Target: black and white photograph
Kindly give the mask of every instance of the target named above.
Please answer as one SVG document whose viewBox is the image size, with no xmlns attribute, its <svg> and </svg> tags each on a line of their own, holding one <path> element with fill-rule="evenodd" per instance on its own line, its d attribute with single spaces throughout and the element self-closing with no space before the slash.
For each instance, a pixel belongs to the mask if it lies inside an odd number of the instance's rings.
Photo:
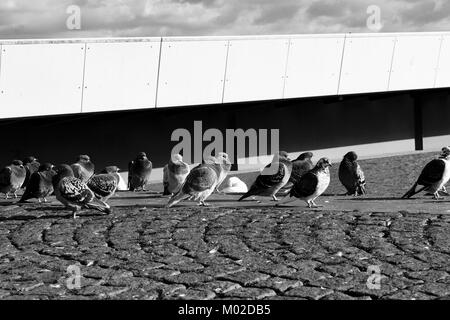
<svg viewBox="0 0 450 320">
<path fill-rule="evenodd" d="M 139 300 L 153 300 L 153 307 L 166 302 L 167 315 L 190 319 L 277 316 L 284 305 L 300 307 L 309 300 L 346 301 L 450 300 L 450 187 L 446 188 L 450 178 L 450 1 L 438 0 L 69 0 L 0 0 L 0 265 L 0 304 L 8 300 Z"/>
</svg>

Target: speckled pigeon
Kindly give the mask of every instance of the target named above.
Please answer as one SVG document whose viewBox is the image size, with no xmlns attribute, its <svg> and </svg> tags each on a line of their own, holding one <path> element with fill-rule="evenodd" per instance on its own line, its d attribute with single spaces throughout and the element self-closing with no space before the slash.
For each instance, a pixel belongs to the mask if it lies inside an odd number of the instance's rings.
<svg viewBox="0 0 450 320">
<path fill-rule="evenodd" d="M 94 209 L 106 214 L 110 214 L 111 210 L 110 206 L 97 198 L 92 190 L 91 191 L 85 182 L 75 177 L 73 171 L 69 165 L 61 165 L 55 168 L 56 174 L 53 178 L 53 182 L 56 198 L 60 202 L 73 212 L 73 217 L 77 219 L 77 212 L 83 208 Z"/>
<path fill-rule="evenodd" d="M 117 173 L 119 178 L 119 183 L 117 189 L 117 191 L 124 191 L 128 190 L 127 185 L 124 180 L 121 174 L 119 173 L 121 169 L 116 166 L 106 166 L 101 172 L 101 174 L 110 174 Z"/>
<path fill-rule="evenodd" d="M 106 202 L 109 198 L 113 196 L 117 189 L 120 179 L 119 173 L 108 173 L 106 174 L 101 174 L 92 176 L 87 183 L 87 185 L 94 193 L 97 198 L 104 202 Z"/>
<path fill-rule="evenodd" d="M 364 173 L 357 161 L 357 154 L 352 151 L 346 154 L 340 164 L 338 174 L 340 181 L 347 190 L 347 195 L 352 195 L 357 196 L 366 194 L 366 190 L 365 185 L 366 183 Z"/>
<path fill-rule="evenodd" d="M 13 160 L 12 164 L 0 170 L 0 192 L 5 194 L 7 200 L 9 197 L 9 193 L 13 193 L 15 198 L 17 198 L 17 193 L 16 195 L 17 190 L 21 188 L 25 180 L 26 174 L 26 170 L 21 160 Z"/>
<path fill-rule="evenodd" d="M 330 181 L 330 174 L 329 169 L 332 165 L 328 158 L 321 158 L 313 169 L 303 175 L 293 186 L 291 190 L 289 195 L 279 202 L 279 206 L 296 200 L 296 198 L 303 200 L 307 203 L 308 207 L 319 207 L 315 204 L 315 200 L 328 188 Z"/>
<path fill-rule="evenodd" d="M 252 185 L 247 193 L 242 196 L 239 200 L 240 201 L 251 196 L 265 196 L 272 197 L 273 201 L 278 201 L 276 194 L 282 187 L 286 185 L 290 178 L 292 170 L 292 162 L 289 160 L 287 152 L 281 151 L 275 155 L 273 159 L 271 164 L 267 165 Z"/>
</svg>

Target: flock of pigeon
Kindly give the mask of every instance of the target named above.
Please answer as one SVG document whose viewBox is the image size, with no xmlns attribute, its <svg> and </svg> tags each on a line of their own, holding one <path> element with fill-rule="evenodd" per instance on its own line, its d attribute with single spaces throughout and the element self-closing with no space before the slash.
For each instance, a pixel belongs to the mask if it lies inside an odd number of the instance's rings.
<svg viewBox="0 0 450 320">
<path fill-rule="evenodd" d="M 313 154 L 309 152 L 303 153 L 295 160 L 290 160 L 286 152 L 280 151 L 274 155 L 272 162 L 263 169 L 249 189 L 241 180 L 234 176 L 228 179 L 226 188 L 219 190 L 231 169 L 231 164 L 227 154 L 222 152 L 217 155 L 206 158 L 203 163 L 191 168 L 183 160 L 181 154 L 173 155 L 163 171 L 164 195 L 171 196 L 166 206 L 170 208 L 183 200 L 195 200 L 199 205 L 206 206 L 205 200 L 214 192 L 223 193 L 236 191 L 235 187 L 243 194 L 238 201 L 257 196 L 271 197 L 274 201 L 278 201 L 277 196 L 285 197 L 276 205 L 286 204 L 297 199 L 305 201 L 309 207 L 317 207 L 315 200 L 328 188 L 330 181 L 330 173 L 329 169 L 332 165 L 328 158 L 322 158 L 314 165 L 312 161 Z M 49 163 L 40 164 L 35 157 L 28 157 L 23 161 L 15 160 L 8 166 L 0 170 L 0 193 L 5 193 L 8 200 L 10 192 L 17 198 L 17 191 L 21 188 L 25 190 L 19 202 L 23 202 L 35 198 L 41 203 L 41 198 L 45 203 L 47 197 L 53 194 L 68 209 L 72 210 L 74 219 L 81 208 L 95 209 L 105 214 L 111 213 L 111 207 L 107 202 L 117 190 L 144 191 L 150 180 L 152 165 L 145 152 L 141 152 L 128 166 L 128 184 L 127 186 L 119 173 L 119 168 L 114 166 L 105 167 L 99 174 L 95 174 L 95 167 L 88 155 L 80 155 L 76 163 L 69 165 L 65 164 L 54 166 Z M 445 186 L 450 178 L 450 147 L 444 147 L 439 157 L 429 162 L 424 168 L 415 184 L 402 198 L 409 198 L 423 190 L 432 193 L 435 199 L 439 199 L 441 193 L 446 194 Z M 340 164 L 338 174 L 340 181 L 346 189 L 347 195 L 360 196 L 366 194 L 364 173 L 357 161 L 357 153 L 347 152 Z"/>
</svg>

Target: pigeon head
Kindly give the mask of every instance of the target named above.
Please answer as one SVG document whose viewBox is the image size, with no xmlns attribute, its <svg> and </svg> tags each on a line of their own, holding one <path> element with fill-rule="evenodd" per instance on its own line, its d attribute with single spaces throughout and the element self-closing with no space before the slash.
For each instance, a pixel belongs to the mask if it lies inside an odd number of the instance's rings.
<svg viewBox="0 0 450 320">
<path fill-rule="evenodd" d="M 290 161 L 288 153 L 284 151 L 278 151 L 274 156 L 272 162 L 277 162 L 281 159 L 288 160 Z"/>
<path fill-rule="evenodd" d="M 300 154 L 296 160 L 309 160 L 313 157 L 313 153 L 311 152 L 306 152 L 301 154 Z"/>
<path fill-rule="evenodd" d="M 39 166 L 38 172 L 40 172 L 49 171 L 53 169 L 55 167 L 50 163 L 44 163 Z"/>
<path fill-rule="evenodd" d="M 448 158 L 450 155 L 450 147 L 443 147 L 441 151 L 441 153 L 440 157 L 443 158 Z"/>
<path fill-rule="evenodd" d="M 147 156 L 145 152 L 140 152 L 137 157 L 137 159 L 142 160 L 148 159 L 147 158 Z"/>
<path fill-rule="evenodd" d="M 319 167 L 321 169 L 325 169 L 332 166 L 332 165 L 329 159 L 327 158 L 322 158 L 317 162 L 316 167 Z"/>
<path fill-rule="evenodd" d="M 353 162 L 354 160 L 355 162 L 358 158 L 357 154 L 354 152 L 352 151 L 345 154 L 344 159 L 346 159 Z"/>
<path fill-rule="evenodd" d="M 23 164 L 26 164 L 24 165 L 34 162 L 39 160 L 33 156 L 29 156 L 27 157 L 23 160 Z"/>
<path fill-rule="evenodd" d="M 19 160 L 13 160 L 12 163 L 12 165 L 21 167 L 22 168 L 23 166 L 23 162 Z"/>
<path fill-rule="evenodd" d="M 90 157 L 87 155 L 79 155 L 78 160 L 79 161 L 89 162 L 90 161 Z"/>
<path fill-rule="evenodd" d="M 181 155 L 179 154 L 173 154 L 171 157 L 172 162 L 177 163 L 182 162 L 183 159 Z"/>
</svg>

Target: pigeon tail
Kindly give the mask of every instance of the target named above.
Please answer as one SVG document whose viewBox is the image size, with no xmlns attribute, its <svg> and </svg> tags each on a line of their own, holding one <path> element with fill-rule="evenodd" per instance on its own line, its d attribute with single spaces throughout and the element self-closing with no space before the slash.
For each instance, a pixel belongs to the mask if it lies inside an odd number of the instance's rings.
<svg viewBox="0 0 450 320">
<path fill-rule="evenodd" d="M 241 201 L 251 196 L 255 195 L 255 193 L 251 190 L 248 191 L 248 192 L 241 196 L 238 200 L 239 201 Z"/>
<path fill-rule="evenodd" d="M 111 207 L 106 203 L 94 197 L 91 202 L 85 205 L 86 208 L 93 209 L 97 210 L 106 214 L 108 214 L 112 213 Z"/>
<path fill-rule="evenodd" d="M 411 189 L 406 192 L 401 198 L 403 199 L 407 199 L 411 198 L 411 197 L 425 189 L 426 187 L 419 188 L 419 190 L 416 190 L 417 184 L 418 186 L 417 182 L 416 182 Z"/>
<path fill-rule="evenodd" d="M 166 208 L 170 208 L 181 201 L 189 197 L 189 195 L 183 193 L 181 189 L 179 192 L 172 196 L 166 206 Z"/>
</svg>

